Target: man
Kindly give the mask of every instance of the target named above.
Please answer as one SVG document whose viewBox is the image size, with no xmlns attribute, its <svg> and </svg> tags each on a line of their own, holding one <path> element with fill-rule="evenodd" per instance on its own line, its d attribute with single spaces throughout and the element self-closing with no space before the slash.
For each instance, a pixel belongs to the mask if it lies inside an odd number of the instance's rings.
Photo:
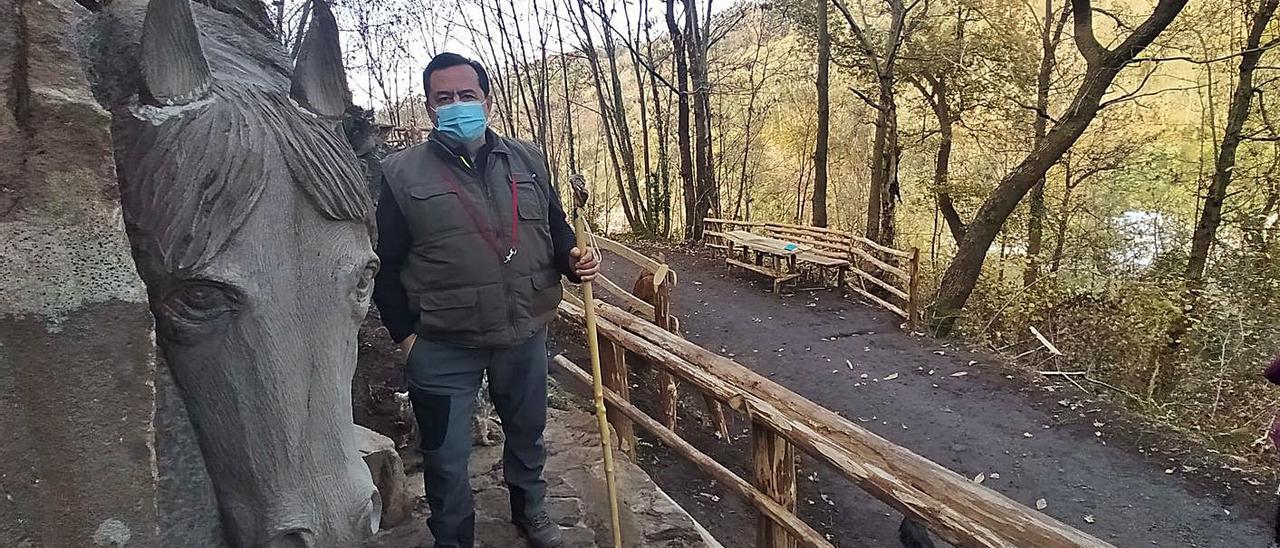
<svg viewBox="0 0 1280 548">
<path fill-rule="evenodd" d="M 433 58 L 423 73 L 429 114 L 435 126 L 427 142 L 390 155 L 383 163 L 382 188 L 377 212 L 381 269 L 373 296 L 391 336 L 406 353 L 411 399 L 419 426 L 426 493 L 431 512 L 428 522 L 438 548 L 471 548 L 474 540 L 474 509 L 467 465 L 471 447 L 470 418 L 483 375 L 488 373 L 490 394 L 506 435 L 503 462 L 513 521 L 535 548 L 561 547 L 558 527 L 546 512 L 543 438 L 547 398 L 546 328 L 561 297 L 560 274 L 575 282 L 593 279 L 600 265 L 592 250 L 578 251 L 543 156 L 531 143 L 496 135 L 486 124 L 492 108 L 489 78 L 480 63 L 446 52 Z"/>
</svg>

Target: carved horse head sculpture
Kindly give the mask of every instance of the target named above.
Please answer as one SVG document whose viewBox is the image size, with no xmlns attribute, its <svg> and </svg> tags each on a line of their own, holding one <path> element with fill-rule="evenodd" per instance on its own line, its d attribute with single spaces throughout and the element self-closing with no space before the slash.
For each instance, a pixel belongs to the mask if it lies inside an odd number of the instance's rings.
<svg viewBox="0 0 1280 548">
<path fill-rule="evenodd" d="M 262 36 L 245 38 L 253 29 L 202 4 L 198 26 L 189 0 L 150 0 L 135 49 L 142 73 L 132 72 L 134 94 L 112 108 L 123 212 L 138 268 L 147 286 L 157 329 L 157 341 L 186 405 L 216 496 L 227 545 L 276 547 L 353 546 L 378 529 L 380 499 L 355 445 L 350 391 L 356 360 L 356 335 L 366 312 L 377 263 L 369 238 L 370 201 L 368 186 L 340 124 L 349 99 L 333 15 L 323 1 L 314 2 L 314 16 L 291 76 L 281 48 Z M 262 44 L 276 49 L 268 55 L 249 46 Z"/>
</svg>

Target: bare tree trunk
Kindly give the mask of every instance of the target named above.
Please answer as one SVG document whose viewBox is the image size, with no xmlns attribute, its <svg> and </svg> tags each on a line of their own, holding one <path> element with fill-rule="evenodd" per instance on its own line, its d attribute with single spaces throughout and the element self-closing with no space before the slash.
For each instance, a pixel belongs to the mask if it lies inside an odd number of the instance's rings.
<svg viewBox="0 0 1280 548">
<path fill-rule="evenodd" d="M 600 21 L 603 29 L 603 46 L 608 63 L 611 88 L 614 131 L 617 150 L 622 162 L 620 169 L 624 171 L 628 192 L 620 196 L 624 202 L 629 201 L 630 205 L 623 209 L 632 211 L 633 215 L 627 217 L 632 232 L 641 235 L 647 234 L 648 230 L 644 222 L 646 217 L 645 206 L 637 180 L 635 156 L 619 72 L 616 63 L 616 49 L 610 20 L 603 0 L 599 0 L 598 5 Z"/>
<path fill-rule="evenodd" d="M 507 29 L 505 16 L 500 0 L 493 0 L 499 33 L 503 39 L 499 43 L 506 60 L 507 72 L 510 78 L 505 89 L 510 90 L 514 88 L 516 92 L 516 97 L 523 108 L 530 134 L 535 134 L 532 139 L 537 140 L 536 132 L 538 127 L 534 121 L 534 110 L 530 104 L 529 95 L 526 91 L 525 83 L 530 80 L 527 75 L 528 63 L 522 63 L 517 56 L 516 47 L 512 40 L 512 33 Z M 515 22 L 518 34 L 518 21 Z M 523 40 L 521 39 L 521 46 L 523 49 Z"/>
<path fill-rule="evenodd" d="M 491 80 L 498 82 L 499 89 L 497 91 L 498 101 L 501 106 L 499 110 L 501 118 L 505 126 L 505 132 L 512 135 L 516 134 L 517 129 L 513 120 L 514 110 L 511 95 L 506 92 L 504 72 L 498 61 L 497 49 L 494 45 L 487 15 L 481 18 L 484 34 L 488 47 L 491 59 L 489 65 L 495 78 Z M 474 38 L 474 29 L 472 29 L 473 34 Z"/>
<path fill-rule="evenodd" d="M 658 201 L 650 204 L 650 208 L 659 209 L 659 214 L 655 218 L 660 217 L 661 227 L 655 222 L 653 229 L 664 238 L 670 237 L 670 216 L 671 206 L 670 183 L 670 160 L 668 150 L 668 121 L 670 117 L 669 111 L 664 112 L 661 105 L 661 95 L 656 73 L 650 71 L 649 75 L 653 108 L 653 116 L 658 148 L 659 194 Z M 645 42 L 650 64 L 654 60 L 653 45 L 653 40 L 650 34 L 650 25 L 645 22 L 644 27 Z M 644 0 L 642 11 L 647 19 L 648 9 L 648 2 Z"/>
<path fill-rule="evenodd" d="M 1091 4 L 1089 0 L 1072 0 L 1075 42 L 1087 64 L 1086 73 L 1074 99 L 1061 120 L 1047 134 L 1045 140 L 1003 179 L 977 212 L 960 242 L 955 256 L 945 273 L 930 309 L 931 324 L 938 333 L 945 334 L 950 332 L 978 280 L 987 252 L 1009 216 L 1027 193 L 1079 138 L 1099 111 L 1102 98 L 1119 72 L 1160 34 L 1184 7 L 1187 0 L 1160 0 L 1150 16 L 1114 49 L 1107 49 L 1098 42 L 1093 33 Z"/>
<path fill-rule="evenodd" d="M 1048 130 L 1050 89 L 1052 72 L 1056 64 L 1056 51 L 1070 10 L 1064 9 L 1055 30 L 1053 25 L 1054 13 L 1053 0 L 1044 0 L 1044 18 L 1041 30 L 1041 58 L 1037 75 L 1037 89 L 1035 117 L 1033 121 L 1033 148 L 1038 147 L 1044 140 Z M 1031 190 L 1029 204 L 1027 251 L 1028 264 L 1024 273 L 1024 287 L 1034 284 L 1040 274 L 1039 257 L 1042 251 L 1043 228 L 1046 211 L 1044 196 L 1046 179 L 1042 177 Z"/>
<path fill-rule="evenodd" d="M 685 43 L 685 37 L 675 17 L 675 0 L 666 0 L 666 19 L 669 33 L 672 43 L 675 62 L 675 74 L 678 90 L 677 108 L 678 112 L 677 135 L 680 160 L 680 172 L 683 194 L 684 216 L 684 240 L 693 241 L 700 237 L 700 232 L 695 234 L 695 227 L 701 227 L 701 217 L 696 204 L 697 191 L 694 187 L 692 147 L 690 128 L 690 110 L 688 86 L 689 76 L 688 60 Z"/>
<path fill-rule="evenodd" d="M 684 0 L 686 24 L 686 36 L 685 45 L 688 51 L 689 71 L 693 94 L 693 113 L 695 126 L 697 178 L 694 200 L 694 223 L 689 232 L 691 240 L 701 240 L 704 219 L 713 209 L 719 210 L 719 194 L 713 171 L 710 96 L 710 86 L 707 63 L 707 36 L 700 28 L 697 13 L 697 0 Z"/>
<path fill-rule="evenodd" d="M 1059 271 L 1064 257 L 1066 236 L 1071 214 L 1071 200 L 1075 184 L 1073 184 L 1073 171 L 1070 152 L 1064 158 L 1063 164 L 1065 189 L 1063 195 L 1060 212 L 1055 235 L 1055 245 L 1051 260 L 1050 271 L 1055 273 Z"/>
<path fill-rule="evenodd" d="M 907 41 L 912 30 L 907 27 L 906 21 L 909 9 L 901 0 L 887 0 L 890 10 L 890 25 L 883 40 L 885 51 L 878 52 L 867 33 L 852 15 L 842 0 L 831 0 L 850 26 L 858 45 L 877 83 L 877 96 L 874 102 L 863 97 L 877 112 L 876 127 L 871 160 L 872 170 L 869 184 L 866 223 L 866 237 L 885 245 L 892 245 L 896 231 L 894 213 L 899 193 L 897 171 L 899 155 L 895 85 L 897 60 L 903 43 Z"/>
<path fill-rule="evenodd" d="M 817 78 L 816 82 L 817 102 L 817 132 L 814 156 L 815 171 L 812 204 L 812 226 L 828 227 L 827 201 L 829 121 L 830 115 L 829 88 L 830 40 L 828 26 L 828 0 L 816 0 L 816 10 L 818 26 L 817 47 Z"/>
<path fill-rule="evenodd" d="M 619 161 L 617 148 L 612 124 L 610 120 L 610 109 L 606 95 L 606 85 L 604 84 L 598 55 L 591 34 L 590 24 L 586 14 L 584 2 L 578 2 L 579 23 L 583 48 L 590 65 L 601 119 L 601 124 L 604 130 L 606 143 L 614 169 L 614 176 L 617 189 L 624 214 L 629 226 L 638 233 L 643 233 L 642 227 L 638 224 L 637 213 L 632 211 L 631 204 L 627 199 L 622 174 L 624 167 Z M 607 36 L 609 31 L 606 26 L 605 32 Z M 634 171 L 630 176 L 634 177 Z"/>
<path fill-rule="evenodd" d="M 572 109 L 573 103 L 569 83 L 569 73 L 568 56 L 564 49 L 564 43 L 557 2 L 552 2 L 553 10 L 553 15 L 556 25 L 557 39 L 561 47 L 561 51 L 559 55 L 562 75 L 563 91 L 563 96 L 565 104 L 565 122 L 566 146 L 569 159 L 568 168 L 570 174 L 577 173 L 578 167 Z"/>
<path fill-rule="evenodd" d="M 945 221 L 952 237 L 957 243 L 962 238 L 965 230 L 964 222 L 956 208 L 949 191 L 949 172 L 950 160 L 954 139 L 953 132 L 954 118 L 945 75 L 933 76 L 926 75 L 922 77 L 931 86 L 927 89 L 917 82 L 914 82 L 928 105 L 932 108 L 938 121 L 940 141 L 935 159 L 933 182 L 938 211 Z"/>
<path fill-rule="evenodd" d="M 1209 255 L 1222 220 L 1222 211 L 1234 173 L 1237 149 L 1244 139 L 1243 126 L 1248 118 L 1254 92 L 1253 75 L 1266 48 L 1261 46 L 1261 38 L 1277 9 L 1280 0 L 1263 0 L 1254 12 L 1238 70 L 1236 86 L 1231 98 L 1223 137 L 1215 159 L 1214 170 L 1193 236 L 1185 277 L 1182 312 L 1168 330 L 1165 347 L 1157 356 L 1148 387 L 1148 397 L 1168 395 L 1178 381 L 1174 362 L 1181 349 L 1183 339 L 1189 330 L 1192 319 L 1198 315 L 1199 296 L 1204 286 L 1204 277 Z"/>
<path fill-rule="evenodd" d="M 627 45 L 631 53 L 636 84 L 638 110 L 640 115 L 644 189 L 647 205 L 644 209 L 645 224 L 650 237 L 658 232 L 659 218 L 659 209 L 656 205 L 660 192 L 651 165 L 650 127 L 648 117 L 646 94 L 639 50 L 644 22 L 648 12 L 647 0 L 641 0 L 640 13 L 635 31 L 634 42 Z M 630 16 L 627 14 L 627 27 L 626 40 L 630 41 Z"/>
</svg>

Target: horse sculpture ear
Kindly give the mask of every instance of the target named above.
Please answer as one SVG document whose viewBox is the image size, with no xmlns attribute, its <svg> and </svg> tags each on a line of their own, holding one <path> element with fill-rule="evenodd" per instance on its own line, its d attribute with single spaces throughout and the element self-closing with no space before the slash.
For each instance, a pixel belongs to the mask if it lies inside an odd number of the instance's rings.
<svg viewBox="0 0 1280 548">
<path fill-rule="evenodd" d="M 150 0 L 145 16 L 141 41 L 142 68 L 145 85 L 152 101 L 161 106 L 186 104 L 204 95 L 208 90 L 211 80 L 210 70 L 199 39 L 199 33 L 194 23 L 189 0 Z"/>
<path fill-rule="evenodd" d="M 332 119 L 340 118 L 351 101 L 342 60 L 338 29 L 334 15 L 326 0 L 314 0 L 311 21 L 297 56 L 291 84 L 291 95 L 300 104 L 315 114 Z"/>
</svg>

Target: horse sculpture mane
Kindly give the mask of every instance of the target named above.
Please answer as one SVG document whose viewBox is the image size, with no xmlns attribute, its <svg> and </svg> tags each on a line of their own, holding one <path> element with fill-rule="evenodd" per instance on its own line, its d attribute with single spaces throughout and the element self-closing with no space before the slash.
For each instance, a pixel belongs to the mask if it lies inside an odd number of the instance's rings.
<svg viewBox="0 0 1280 548">
<path fill-rule="evenodd" d="M 158 240 L 162 264 L 172 271 L 190 271 L 205 265 L 233 235 L 256 205 L 268 181 L 286 177 L 303 190 L 317 210 L 331 220 L 364 222 L 369 219 L 370 201 L 364 175 L 359 172 L 352 149 L 335 130 L 315 118 L 289 115 L 297 109 L 283 93 L 237 83 L 215 83 L 197 109 L 165 117 L 163 109 L 142 105 L 135 111 L 141 116 L 159 120 L 158 124 L 136 132 L 134 143 L 121 163 L 129 184 L 122 189 L 125 203 L 148 214 L 137 216 L 139 228 Z M 173 184 L 182 179 L 198 184 Z M 283 168 L 288 173 L 272 173 Z"/>
</svg>

